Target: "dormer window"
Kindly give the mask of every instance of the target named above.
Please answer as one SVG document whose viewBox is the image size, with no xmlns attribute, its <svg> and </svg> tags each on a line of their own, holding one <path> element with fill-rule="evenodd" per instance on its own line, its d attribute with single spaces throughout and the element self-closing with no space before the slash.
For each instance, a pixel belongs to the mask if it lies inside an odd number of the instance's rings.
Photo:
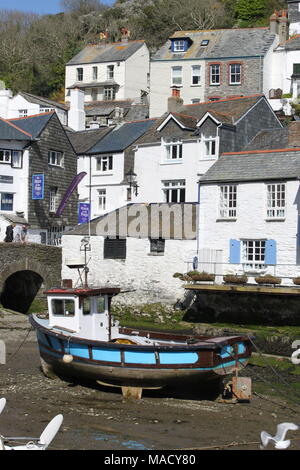
<svg viewBox="0 0 300 470">
<path fill-rule="evenodd" d="M 175 40 L 174 43 L 173 52 L 184 52 L 186 49 L 186 41 L 184 40 Z"/>
<path fill-rule="evenodd" d="M 202 40 L 201 45 L 202 46 L 207 46 L 209 44 L 209 40 L 205 39 L 206 40 Z"/>
</svg>

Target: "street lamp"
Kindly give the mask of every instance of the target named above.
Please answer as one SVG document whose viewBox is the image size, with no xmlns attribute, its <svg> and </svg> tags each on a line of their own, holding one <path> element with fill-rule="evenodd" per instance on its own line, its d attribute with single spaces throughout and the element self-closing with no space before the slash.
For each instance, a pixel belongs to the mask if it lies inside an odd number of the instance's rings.
<svg viewBox="0 0 300 470">
<path fill-rule="evenodd" d="M 88 286 L 87 276 L 88 276 L 89 269 L 87 266 L 87 251 L 91 251 L 90 237 L 86 237 L 81 240 L 81 242 L 80 251 L 84 251 L 85 259 L 84 267 L 85 283 L 84 287 L 87 288 Z"/>
<path fill-rule="evenodd" d="M 131 168 L 128 173 L 125 174 L 126 180 L 131 190 L 133 187 L 135 196 L 139 195 L 138 194 L 138 187 L 139 187 L 136 180 L 137 176 L 136 173 L 133 172 L 132 168 Z"/>
</svg>

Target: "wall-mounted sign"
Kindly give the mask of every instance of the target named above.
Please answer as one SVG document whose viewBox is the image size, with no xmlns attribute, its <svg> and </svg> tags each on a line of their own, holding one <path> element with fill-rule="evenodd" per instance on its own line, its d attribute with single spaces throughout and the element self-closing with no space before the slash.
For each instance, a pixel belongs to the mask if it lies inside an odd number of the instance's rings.
<svg viewBox="0 0 300 470">
<path fill-rule="evenodd" d="M 0 175 L 0 183 L 12 184 L 13 182 L 13 176 L 4 175 Z"/>
<path fill-rule="evenodd" d="M 36 200 L 43 199 L 44 199 L 44 174 L 37 174 L 32 176 L 32 199 Z"/>
<path fill-rule="evenodd" d="M 90 204 L 88 203 L 79 203 L 78 218 L 78 223 L 80 224 L 84 223 L 88 223 L 90 219 Z"/>
</svg>

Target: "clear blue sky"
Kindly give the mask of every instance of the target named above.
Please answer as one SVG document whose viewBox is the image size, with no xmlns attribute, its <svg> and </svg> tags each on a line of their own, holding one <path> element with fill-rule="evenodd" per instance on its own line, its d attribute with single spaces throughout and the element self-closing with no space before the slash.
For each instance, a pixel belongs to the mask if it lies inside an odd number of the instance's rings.
<svg viewBox="0 0 300 470">
<path fill-rule="evenodd" d="M 60 4 L 60 0 L 0 0 L 0 9 L 13 10 L 18 10 L 28 12 L 33 12 L 39 14 L 53 14 L 57 13 L 61 11 Z M 102 0 L 103 4 L 111 5 L 115 0 Z"/>
</svg>

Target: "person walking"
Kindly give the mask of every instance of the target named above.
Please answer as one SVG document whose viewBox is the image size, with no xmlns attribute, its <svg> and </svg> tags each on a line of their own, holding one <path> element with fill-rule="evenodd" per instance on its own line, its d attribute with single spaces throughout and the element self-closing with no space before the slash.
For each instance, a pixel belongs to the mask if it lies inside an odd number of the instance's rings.
<svg viewBox="0 0 300 470">
<path fill-rule="evenodd" d="M 21 225 L 15 224 L 15 226 L 13 230 L 13 241 L 16 243 L 21 243 L 21 232 L 22 228 Z"/>
</svg>

